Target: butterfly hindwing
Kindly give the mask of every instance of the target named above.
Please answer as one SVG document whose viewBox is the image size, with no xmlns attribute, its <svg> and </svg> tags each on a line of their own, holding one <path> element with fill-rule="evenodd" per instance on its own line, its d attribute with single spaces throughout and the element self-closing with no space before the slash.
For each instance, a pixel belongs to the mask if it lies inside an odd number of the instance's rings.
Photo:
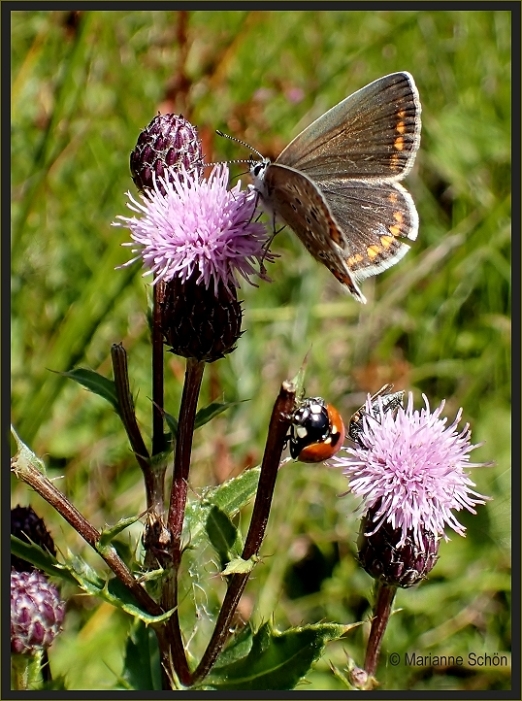
<svg viewBox="0 0 522 701">
<path fill-rule="evenodd" d="M 415 240 L 418 232 L 418 216 L 411 195 L 398 183 L 380 183 L 378 186 L 370 182 L 339 178 L 322 184 L 321 189 L 336 225 L 342 234 L 344 244 L 345 262 L 358 280 L 377 274 L 392 266 L 408 252 L 410 246 L 405 242 Z"/>
<path fill-rule="evenodd" d="M 266 169 L 263 179 L 264 199 L 275 213 L 292 229 L 312 255 L 329 269 L 341 283 L 347 286 L 349 290 L 357 299 L 365 300 L 356 284 L 345 261 L 346 238 L 338 226 L 322 194 L 307 177 L 292 169 L 270 163 Z"/>
</svg>

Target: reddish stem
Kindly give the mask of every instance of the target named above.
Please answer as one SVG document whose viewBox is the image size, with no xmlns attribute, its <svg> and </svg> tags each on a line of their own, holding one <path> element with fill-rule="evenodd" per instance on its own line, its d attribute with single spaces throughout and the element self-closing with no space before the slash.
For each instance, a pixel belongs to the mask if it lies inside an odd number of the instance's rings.
<svg viewBox="0 0 522 701">
<path fill-rule="evenodd" d="M 397 587 L 379 583 L 377 587 L 376 602 L 374 608 L 374 615 L 367 647 L 364 668 L 368 675 L 374 675 L 377 665 L 383 638 L 391 613 L 393 601 L 396 593 Z"/>
<path fill-rule="evenodd" d="M 165 575 L 162 596 L 162 606 L 167 610 L 175 610 L 166 625 L 168 642 L 172 653 L 172 661 L 175 671 L 183 685 L 188 686 L 192 685 L 192 677 L 187 660 L 180 625 L 178 609 L 178 576 L 182 552 L 182 533 L 187 494 L 191 452 L 197 405 L 205 366 L 204 362 L 189 358 L 187 362 L 184 385 L 179 416 L 175 455 L 173 480 L 168 518 L 168 527 L 172 539 L 170 544 L 171 564 Z"/>
<path fill-rule="evenodd" d="M 259 552 L 265 533 L 282 452 L 288 431 L 295 402 L 295 388 L 293 384 L 284 382 L 273 408 L 257 492 L 250 524 L 242 556 L 245 561 Z M 227 592 L 224 598 L 212 637 L 202 658 L 193 675 L 193 681 L 202 679 L 206 676 L 223 648 L 230 633 L 231 622 L 249 577 L 249 573 L 245 574 L 236 573 L 230 576 Z"/>
</svg>

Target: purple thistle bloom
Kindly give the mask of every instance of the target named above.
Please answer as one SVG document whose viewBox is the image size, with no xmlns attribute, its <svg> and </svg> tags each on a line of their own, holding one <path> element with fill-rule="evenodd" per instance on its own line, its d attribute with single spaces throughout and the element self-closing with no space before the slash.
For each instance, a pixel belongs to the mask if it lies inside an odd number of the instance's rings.
<svg viewBox="0 0 522 701">
<path fill-rule="evenodd" d="M 197 284 L 203 284 L 208 290 L 212 284 L 216 293 L 220 282 L 228 289 L 239 286 L 238 276 L 250 281 L 252 275 L 263 275 L 263 262 L 274 260 L 264 247 L 269 238 L 264 225 L 253 221 L 257 200 L 255 191 L 241 191 L 240 182 L 232 190 L 227 189 L 229 172 L 225 163 L 214 167 L 208 179 L 200 179 L 182 170 L 169 170 L 167 178 L 154 178 L 154 187 L 140 195 L 141 202 L 128 193 L 128 208 L 139 215 L 131 217 L 118 216 L 113 225 L 130 228 L 132 241 L 123 246 L 133 246 L 132 252 L 139 254 L 121 267 L 126 267 L 141 257 L 144 265 L 154 276 L 153 285 L 161 280 L 168 282 L 176 278 L 185 282 L 195 273 Z"/>
<path fill-rule="evenodd" d="M 364 516 L 375 506 L 371 519 L 372 529 L 366 536 L 374 535 L 386 522 L 401 532 L 397 548 L 410 536 L 418 546 L 422 548 L 422 537 L 425 530 L 449 540 L 443 530 L 448 525 L 460 535 L 465 536 L 465 527 L 460 524 L 452 512 L 465 508 L 475 515 L 475 505 L 484 503 L 490 498 L 473 491 L 474 484 L 465 472 L 466 468 L 482 466 L 486 463 L 469 463 L 469 454 L 477 445 L 470 444 L 471 432 L 467 423 L 460 432 L 456 430 L 462 415 L 461 408 L 452 423 L 446 427 L 447 418 L 439 418 L 445 405 L 445 401 L 431 414 L 427 397 L 423 396 L 426 407 L 419 411 L 413 409 L 413 396 L 410 392 L 407 409 L 401 407 L 393 412 L 385 412 L 380 396 L 378 416 L 368 399 L 363 420 L 364 430 L 358 435 L 359 445 L 345 448 L 347 456 L 331 458 L 330 464 L 342 468 L 350 483 L 349 491 L 363 498 Z"/>
</svg>

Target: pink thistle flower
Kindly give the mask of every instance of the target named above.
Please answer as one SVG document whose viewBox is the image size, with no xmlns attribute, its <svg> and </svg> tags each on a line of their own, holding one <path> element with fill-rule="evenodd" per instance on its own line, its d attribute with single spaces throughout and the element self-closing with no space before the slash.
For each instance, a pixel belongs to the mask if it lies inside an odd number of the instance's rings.
<svg viewBox="0 0 522 701">
<path fill-rule="evenodd" d="M 127 266 L 141 258 L 144 267 L 148 268 L 146 273 L 154 276 L 153 285 L 160 281 L 169 282 L 176 278 L 182 282 L 192 279 L 209 289 L 212 285 L 216 294 L 221 283 L 228 289 L 238 287 L 240 276 L 252 283 L 250 278 L 255 275 L 264 276 L 264 260 L 272 261 L 274 257 L 265 250 L 269 239 L 265 226 L 253 221 L 257 200 L 255 192 L 241 190 L 240 183 L 228 191 L 229 170 L 225 163 L 214 166 L 209 179 L 201 179 L 181 168 L 169 170 L 166 177 L 153 178 L 154 186 L 140 195 L 140 202 L 129 193 L 127 207 L 138 215 L 130 217 L 118 216 L 113 225 L 130 228 L 132 241 L 122 244 L 131 247 L 136 256 L 121 267 Z"/>
<path fill-rule="evenodd" d="M 483 466 L 492 463 L 470 463 L 469 458 L 471 451 L 480 446 L 470 444 L 471 431 L 467 423 L 460 432 L 457 428 L 462 416 L 462 408 L 448 427 L 447 418 L 440 418 L 445 402 L 432 412 L 427 398 L 423 395 L 425 407 L 419 411 L 413 409 L 413 396 L 410 392 L 407 408 L 399 407 L 396 411 L 386 412 L 383 407 L 382 398 L 378 399 L 379 410 L 368 399 L 363 419 L 364 430 L 358 435 L 358 444 L 345 448 L 347 455 L 333 458 L 329 464 L 342 468 L 349 480 L 349 491 L 363 498 L 364 517 L 371 511 L 371 518 L 367 518 L 365 536 L 373 536 L 381 527 L 388 526 L 396 530 L 398 539 L 396 548 L 411 540 L 418 547 L 423 548 L 423 535 L 426 531 L 449 540 L 443 531 L 448 525 L 460 535 L 465 536 L 465 528 L 456 518 L 453 512 L 464 508 L 475 514 L 474 505 L 485 503 L 489 498 L 473 490 L 474 484 L 466 473 L 467 468 Z"/>
</svg>

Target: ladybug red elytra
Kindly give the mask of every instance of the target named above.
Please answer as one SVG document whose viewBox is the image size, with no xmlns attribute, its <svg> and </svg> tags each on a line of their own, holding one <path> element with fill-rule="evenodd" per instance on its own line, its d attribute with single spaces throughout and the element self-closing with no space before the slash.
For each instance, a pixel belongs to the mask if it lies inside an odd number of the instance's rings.
<svg viewBox="0 0 522 701">
<path fill-rule="evenodd" d="M 373 395 L 370 397 L 371 407 L 371 415 L 378 421 L 380 416 L 380 406 L 382 401 L 382 411 L 385 413 L 396 410 L 403 405 L 404 391 L 399 391 L 392 394 L 393 384 L 386 384 Z M 350 439 L 365 448 L 359 437 L 364 429 L 364 424 L 363 417 L 369 414 L 365 403 L 351 416 L 348 428 L 348 434 Z"/>
<path fill-rule="evenodd" d="M 290 451 L 292 458 L 308 463 L 315 463 L 322 462 L 330 458 L 342 447 L 345 436 L 345 430 L 344 423 L 337 409 L 319 397 L 303 399 L 293 414 L 289 437 Z"/>
</svg>

